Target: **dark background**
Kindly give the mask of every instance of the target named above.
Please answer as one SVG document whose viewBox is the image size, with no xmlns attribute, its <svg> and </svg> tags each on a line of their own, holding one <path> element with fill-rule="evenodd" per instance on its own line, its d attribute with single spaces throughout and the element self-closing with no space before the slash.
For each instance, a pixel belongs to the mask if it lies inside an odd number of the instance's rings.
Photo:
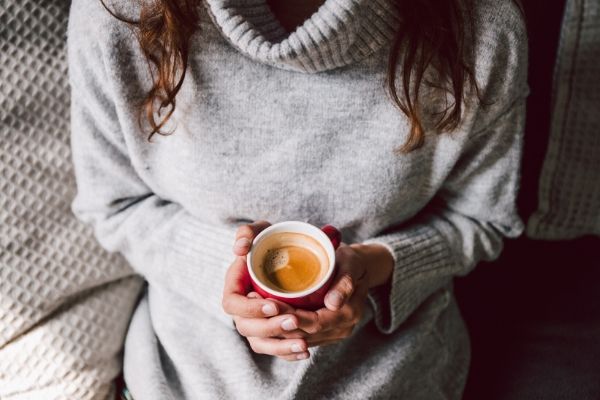
<svg viewBox="0 0 600 400">
<path fill-rule="evenodd" d="M 499 259 L 492 263 L 481 263 L 469 276 L 455 280 L 457 297 L 470 332 L 472 347 L 472 358 L 470 372 L 464 396 L 464 400 L 514 400 L 557 399 L 600 400 L 600 238 L 591 236 L 567 241 L 546 241 L 532 240 L 523 236 L 518 239 L 505 241 L 505 248 Z M 529 81 L 531 92 L 528 103 L 521 187 L 518 203 L 521 216 L 526 221 L 537 206 L 537 191 L 540 173 L 549 138 L 553 68 L 554 67 L 565 0 L 529 1 L 524 2 L 529 34 Z"/>
</svg>

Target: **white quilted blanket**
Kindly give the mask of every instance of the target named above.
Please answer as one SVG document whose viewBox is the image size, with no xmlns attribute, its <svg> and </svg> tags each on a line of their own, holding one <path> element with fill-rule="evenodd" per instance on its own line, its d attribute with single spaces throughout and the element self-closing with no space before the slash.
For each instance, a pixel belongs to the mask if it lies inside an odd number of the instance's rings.
<svg viewBox="0 0 600 400">
<path fill-rule="evenodd" d="M 97 245 L 92 233 L 72 216 L 70 206 L 75 190 L 69 147 L 69 90 L 67 80 L 65 37 L 69 2 L 57 0 L 1 0 L 0 5 L 0 400 L 27 399 L 104 399 L 111 396 L 111 382 L 121 369 L 120 352 L 128 321 L 141 284 L 120 256 L 108 254 Z"/>
</svg>

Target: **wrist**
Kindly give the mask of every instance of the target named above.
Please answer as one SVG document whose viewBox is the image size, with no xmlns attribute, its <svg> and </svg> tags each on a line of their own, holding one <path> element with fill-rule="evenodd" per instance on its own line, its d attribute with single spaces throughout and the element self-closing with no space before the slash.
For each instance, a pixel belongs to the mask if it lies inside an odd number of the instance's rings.
<svg viewBox="0 0 600 400">
<path fill-rule="evenodd" d="M 395 261 L 391 253 L 384 245 L 372 243 L 372 244 L 355 243 L 350 245 L 352 247 L 367 261 L 367 272 L 368 288 L 370 288 L 382 285 L 390 281 L 393 272 Z"/>
</svg>

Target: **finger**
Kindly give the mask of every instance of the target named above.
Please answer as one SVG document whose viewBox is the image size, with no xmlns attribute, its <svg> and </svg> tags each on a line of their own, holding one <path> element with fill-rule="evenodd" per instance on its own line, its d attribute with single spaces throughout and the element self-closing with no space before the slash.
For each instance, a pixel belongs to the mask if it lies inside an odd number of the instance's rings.
<svg viewBox="0 0 600 400">
<path fill-rule="evenodd" d="M 355 250 L 347 246 L 341 246 L 336 253 L 337 261 L 339 268 L 333 283 L 326 295 L 324 302 L 326 307 L 333 311 L 339 310 L 352 296 L 356 288 L 366 276 L 366 271 L 365 266 L 358 264 L 356 260 L 351 257 L 355 257 Z"/>
<path fill-rule="evenodd" d="M 299 323 L 298 328 L 307 333 L 313 335 L 319 332 L 326 332 L 337 329 L 351 327 L 357 324 L 360 320 L 363 314 L 365 305 L 364 298 L 366 295 L 362 286 L 357 289 L 355 293 L 345 305 L 340 309 L 336 311 L 332 311 L 324 307 L 315 311 L 300 310 L 296 310 L 295 314 L 298 318 Z"/>
<path fill-rule="evenodd" d="M 309 333 L 327 332 L 339 329 L 352 328 L 361 320 L 365 306 L 364 299 L 366 295 L 364 292 L 364 286 L 360 286 L 354 293 L 354 294 L 343 307 L 336 311 L 332 311 L 327 308 L 322 308 L 314 312 L 317 316 L 316 320 L 311 327 L 310 323 L 307 327 L 313 331 Z M 298 328 L 305 330 L 302 322 Z"/>
<path fill-rule="evenodd" d="M 310 356 L 310 354 L 307 350 L 306 352 L 292 355 L 284 356 L 278 356 L 278 357 L 288 361 L 296 361 L 308 359 Z"/>
<path fill-rule="evenodd" d="M 313 335 L 306 336 L 304 339 L 309 346 L 317 343 L 321 343 L 327 341 L 336 340 L 340 340 L 344 339 L 348 337 L 352 334 L 353 327 L 343 327 L 324 332 L 320 332 Z"/>
<path fill-rule="evenodd" d="M 262 318 L 275 316 L 281 312 L 276 304 L 276 303 L 269 300 L 253 299 L 249 299 L 244 296 L 239 294 L 232 293 L 223 296 L 222 305 L 223 310 L 228 314 L 232 316 L 238 316 L 246 318 Z"/>
<path fill-rule="evenodd" d="M 278 303 L 265 299 L 250 299 L 245 296 L 248 287 L 247 276 L 247 269 L 245 261 L 243 257 L 236 257 L 236 259 L 229 268 L 226 274 L 224 291 L 222 301 L 222 307 L 227 314 L 232 315 L 236 315 L 248 318 L 254 318 L 278 315 L 280 311 Z"/>
<path fill-rule="evenodd" d="M 288 332 L 284 332 L 274 337 L 277 337 L 275 338 L 287 339 L 291 339 L 304 338 L 310 335 L 310 334 L 300 329 L 298 329 Z"/>
<path fill-rule="evenodd" d="M 299 326 L 298 324 L 299 329 L 311 334 L 321 331 L 330 327 L 331 323 L 328 319 L 329 316 L 323 316 L 322 314 L 318 314 L 316 311 L 312 311 L 303 309 L 297 309 L 294 313 L 298 318 Z"/>
<path fill-rule="evenodd" d="M 276 337 L 283 334 L 285 332 L 296 330 L 298 325 L 297 316 L 285 314 L 280 316 L 269 318 L 246 318 L 235 316 L 234 319 L 236 328 L 241 335 L 248 337 Z"/>
<path fill-rule="evenodd" d="M 249 251 L 251 244 L 253 240 L 261 231 L 265 229 L 271 225 L 268 221 L 263 220 L 259 220 L 249 224 L 243 225 L 238 228 L 236 233 L 235 242 L 233 248 L 233 253 L 239 256 L 245 256 Z"/>
<path fill-rule="evenodd" d="M 360 285 L 362 286 L 357 287 L 353 295 L 347 302 L 340 310 L 344 316 L 344 325 L 349 326 L 354 326 L 358 324 L 361 320 L 364 314 L 364 310 L 366 306 L 366 299 L 368 288 L 364 285 Z"/>
<path fill-rule="evenodd" d="M 298 328 L 309 334 L 314 334 L 318 332 L 322 332 L 337 328 L 345 323 L 345 313 L 337 311 L 332 311 L 326 308 L 322 308 L 316 311 L 296 310 L 295 314 L 298 318 Z"/>
<path fill-rule="evenodd" d="M 308 346 L 302 339 L 286 339 L 264 338 L 250 337 L 248 340 L 253 351 L 260 354 L 265 354 L 277 356 L 295 356 L 306 353 Z"/>
<path fill-rule="evenodd" d="M 294 307 L 284 302 L 277 299 L 271 299 L 269 300 L 275 302 L 278 306 L 279 315 L 280 314 L 291 314 L 295 312 L 296 310 Z M 263 299 L 263 298 L 259 293 L 252 291 L 247 294 L 248 299 L 249 298 L 254 299 Z"/>
<path fill-rule="evenodd" d="M 319 342 L 315 342 L 308 344 L 309 349 L 310 347 L 323 346 L 335 344 L 341 342 L 342 339 L 334 339 L 330 340 L 324 340 Z"/>
</svg>

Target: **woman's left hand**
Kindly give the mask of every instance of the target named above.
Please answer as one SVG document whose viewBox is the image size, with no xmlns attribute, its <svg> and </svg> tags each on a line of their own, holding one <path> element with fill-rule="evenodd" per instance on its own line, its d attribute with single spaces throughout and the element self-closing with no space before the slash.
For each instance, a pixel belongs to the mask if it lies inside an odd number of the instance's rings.
<svg viewBox="0 0 600 400">
<path fill-rule="evenodd" d="M 369 244 L 354 244 L 348 245 L 342 242 L 336 251 L 336 261 L 338 265 L 337 274 L 325 297 L 325 307 L 315 311 L 310 311 L 298 309 L 294 312 L 298 315 L 299 324 L 298 328 L 304 332 L 296 331 L 283 336 L 287 338 L 304 337 L 309 347 L 335 343 L 351 335 L 356 325 L 362 318 L 369 289 L 387 282 L 390 278 L 393 270 L 394 260 L 390 252 L 383 245 Z"/>
</svg>

